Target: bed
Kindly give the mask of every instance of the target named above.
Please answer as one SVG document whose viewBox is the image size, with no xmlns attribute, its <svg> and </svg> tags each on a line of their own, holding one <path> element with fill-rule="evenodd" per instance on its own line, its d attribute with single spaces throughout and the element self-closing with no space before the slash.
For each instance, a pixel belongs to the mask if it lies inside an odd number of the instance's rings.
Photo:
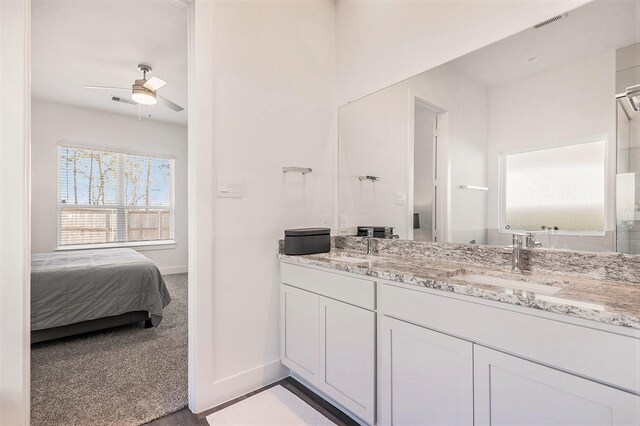
<svg viewBox="0 0 640 426">
<path fill-rule="evenodd" d="M 147 257 L 131 249 L 117 248 L 109 249 L 83 250 L 37 254 L 32 255 L 31 270 L 31 344 L 67 336 L 143 321 L 146 327 L 157 327 L 162 320 L 163 310 L 172 300 L 158 268 Z"/>
</svg>

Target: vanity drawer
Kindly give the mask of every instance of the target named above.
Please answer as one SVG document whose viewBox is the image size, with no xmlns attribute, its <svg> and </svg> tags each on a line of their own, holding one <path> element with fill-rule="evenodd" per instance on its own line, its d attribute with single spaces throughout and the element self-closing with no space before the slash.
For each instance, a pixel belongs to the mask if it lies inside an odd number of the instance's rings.
<svg viewBox="0 0 640 426">
<path fill-rule="evenodd" d="M 375 310 L 375 283 L 372 281 L 330 272 L 281 262 L 281 279 L 282 283 L 318 294 L 350 304 L 371 310 Z"/>
<path fill-rule="evenodd" d="M 383 284 L 379 286 L 378 309 L 379 313 L 419 325 L 570 372 L 591 378 L 603 383 L 640 393 L 640 339 L 563 322 L 444 296 L 436 295 L 423 291 Z"/>
</svg>

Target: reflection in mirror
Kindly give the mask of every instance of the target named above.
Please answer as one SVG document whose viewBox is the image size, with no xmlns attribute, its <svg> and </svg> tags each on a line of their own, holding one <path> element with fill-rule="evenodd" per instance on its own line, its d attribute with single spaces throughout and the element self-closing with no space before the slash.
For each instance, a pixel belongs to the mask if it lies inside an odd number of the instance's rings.
<svg viewBox="0 0 640 426">
<path fill-rule="evenodd" d="M 640 82 L 640 43 L 635 43 L 617 51 L 616 62 L 616 90 L 618 94 L 617 109 L 617 136 L 616 215 L 616 225 L 617 251 L 624 253 L 640 254 L 640 104 L 637 89 Z"/>
<path fill-rule="evenodd" d="M 503 174 L 499 177 L 504 183 L 504 226 L 508 225 L 511 230 L 523 231 L 543 228 L 585 234 L 603 235 L 605 230 L 605 185 L 606 141 L 602 140 L 514 153 L 506 153 L 501 156 Z"/>
<path fill-rule="evenodd" d="M 513 232 L 535 231 L 537 241 L 547 248 L 640 254 L 640 85 L 640 0 L 597 0 L 530 29 L 350 103 L 339 109 L 339 232 L 343 235 L 356 235 L 358 226 L 391 227 L 400 238 L 424 241 L 510 245 Z M 367 175 L 379 177 L 377 181 L 357 179 Z"/>
</svg>

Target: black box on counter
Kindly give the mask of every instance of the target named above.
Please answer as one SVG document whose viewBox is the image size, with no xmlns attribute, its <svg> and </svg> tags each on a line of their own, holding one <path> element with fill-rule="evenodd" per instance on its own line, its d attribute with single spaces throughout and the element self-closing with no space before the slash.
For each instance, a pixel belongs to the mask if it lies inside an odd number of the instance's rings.
<svg viewBox="0 0 640 426">
<path fill-rule="evenodd" d="M 321 253 L 325 253 L 331 251 L 331 243 L 330 228 L 301 228 L 297 229 L 291 229 L 285 230 L 284 254 L 288 255 L 299 255 Z"/>
</svg>

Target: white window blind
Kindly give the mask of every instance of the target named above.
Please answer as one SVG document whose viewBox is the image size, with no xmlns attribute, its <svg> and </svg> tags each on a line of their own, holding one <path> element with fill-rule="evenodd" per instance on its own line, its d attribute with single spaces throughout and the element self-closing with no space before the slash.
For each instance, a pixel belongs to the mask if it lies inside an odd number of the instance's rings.
<svg viewBox="0 0 640 426">
<path fill-rule="evenodd" d="M 606 147 L 605 140 L 513 154 L 504 155 L 505 221 L 513 230 L 540 230 L 542 226 L 558 227 L 559 231 L 580 232 L 603 232 L 605 228 L 605 193 Z"/>
<path fill-rule="evenodd" d="M 161 241 L 173 242 L 174 238 L 174 184 L 175 160 L 170 158 L 67 146 L 58 146 L 58 246 L 93 245 Z"/>
</svg>

